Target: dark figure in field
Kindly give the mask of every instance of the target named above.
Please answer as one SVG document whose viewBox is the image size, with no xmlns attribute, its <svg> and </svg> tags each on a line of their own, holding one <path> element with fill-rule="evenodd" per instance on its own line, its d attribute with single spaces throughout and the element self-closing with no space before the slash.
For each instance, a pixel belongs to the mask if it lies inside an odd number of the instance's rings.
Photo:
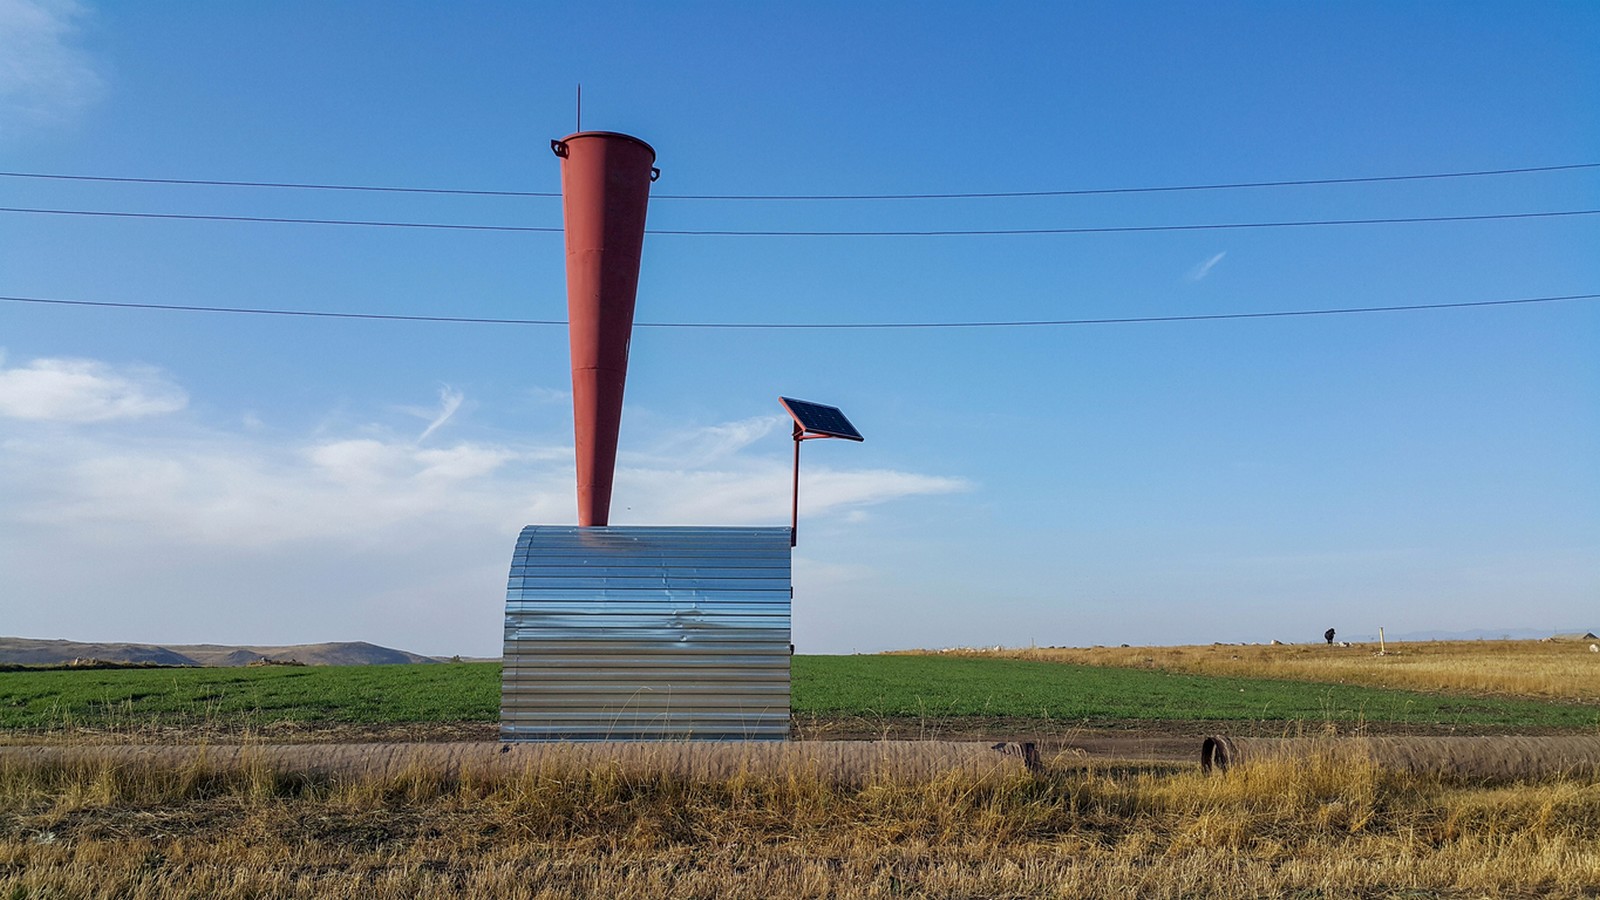
<svg viewBox="0 0 1600 900">
<path fill-rule="evenodd" d="M 1327 644 L 1331 646 L 1334 642 L 1335 635 L 1336 633 L 1334 628 L 1330 628 L 1325 631 L 1324 636 Z"/>
</svg>

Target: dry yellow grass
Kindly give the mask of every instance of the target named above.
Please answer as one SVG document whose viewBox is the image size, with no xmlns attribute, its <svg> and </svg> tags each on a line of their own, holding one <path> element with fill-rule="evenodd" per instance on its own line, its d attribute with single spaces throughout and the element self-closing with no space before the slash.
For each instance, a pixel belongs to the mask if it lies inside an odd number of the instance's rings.
<svg viewBox="0 0 1600 900">
<path fill-rule="evenodd" d="M 1495 641 L 1391 642 L 1382 656 L 1376 643 L 1334 648 L 1323 644 L 1279 645 L 1230 645 L 1112 648 L 1036 648 L 959 652 L 975 655 L 1133 668 L 1151 668 L 1205 675 L 1274 678 L 1343 683 L 1427 691 L 1586 701 L 1600 699 L 1600 654 L 1588 652 L 1588 642 Z"/>
<path fill-rule="evenodd" d="M 0 767 L 18 769 L 135 767 L 156 770 L 186 771 L 200 769 L 219 776 L 247 770 L 316 778 L 383 779 L 414 771 L 432 772 L 451 779 L 464 771 L 495 779 L 527 770 L 581 772 L 608 767 L 627 777 L 667 774 L 696 781 L 726 780 L 743 775 L 772 779 L 804 777 L 858 787 L 885 778 L 926 780 L 953 775 L 976 785 L 1007 777 L 1029 765 L 1019 745 L 1000 753 L 991 741 L 886 740 L 882 741 L 643 742 L 483 742 L 311 744 L 144 744 L 66 743 L 0 747 Z"/>
<path fill-rule="evenodd" d="M 614 768 L 446 778 L 420 770 L 382 779 L 293 779 L 267 772 L 92 766 L 0 769 L 0 897 L 666 897 L 994 897 L 1401 896 L 1412 897 L 1592 896 L 1600 887 L 1600 784 L 1567 779 L 1486 789 L 1401 776 L 1332 755 L 1270 762 L 1209 779 L 1191 771 L 1093 767 L 1060 760 L 1049 775 L 978 784 L 958 776 L 914 783 L 883 781 L 856 789 L 806 778 L 737 777 L 705 781 L 627 774 Z"/>
</svg>

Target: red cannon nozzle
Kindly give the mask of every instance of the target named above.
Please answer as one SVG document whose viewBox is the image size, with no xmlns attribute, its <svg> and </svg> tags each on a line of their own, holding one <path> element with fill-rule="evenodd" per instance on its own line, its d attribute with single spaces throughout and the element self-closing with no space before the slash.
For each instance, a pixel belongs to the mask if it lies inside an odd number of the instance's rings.
<svg viewBox="0 0 1600 900">
<path fill-rule="evenodd" d="M 608 132 L 577 132 L 551 144 L 561 159 L 577 473 L 578 525 L 607 525 L 649 191 L 659 171 L 653 168 L 655 152 L 648 144 L 631 136 Z"/>
</svg>

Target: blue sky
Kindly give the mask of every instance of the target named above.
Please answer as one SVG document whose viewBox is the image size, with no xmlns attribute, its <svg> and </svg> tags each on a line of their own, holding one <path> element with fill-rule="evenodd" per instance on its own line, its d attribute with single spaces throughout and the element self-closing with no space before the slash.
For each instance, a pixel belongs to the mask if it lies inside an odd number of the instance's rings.
<svg viewBox="0 0 1600 900">
<path fill-rule="evenodd" d="M 662 195 L 875 194 L 1096 189 L 1442 173 L 1600 162 L 1600 8 L 1591 3 L 859 4 L 131 3 L 0 0 L 0 171 L 26 173 L 531 191 L 560 189 L 548 141 L 574 130 L 574 85 L 584 84 L 583 126 L 632 133 L 654 144 L 662 172 L 649 226 L 664 230 L 984 230 L 1488 215 L 1600 209 L 1600 169 L 1387 183 L 1037 198 L 804 202 L 688 201 Z M 868 440 L 806 445 L 793 631 L 802 653 L 928 646 L 1314 640 L 1331 624 L 1343 633 L 1596 628 L 1600 581 L 1600 300 L 1299 318 L 978 329 L 802 331 L 640 328 L 635 332 L 613 524 L 786 524 L 789 439 L 779 394 L 841 405 Z M 250 643 L 368 640 L 428 653 L 497 654 L 507 565 L 520 526 L 575 522 L 566 346 L 563 328 L 246 316 L 0 303 L 0 633 L 81 639 Z M 1600 293 L 1600 215 L 1541 219 L 1071 235 L 647 238 L 637 310 L 642 323 L 830 323 L 1096 319 L 1469 302 Z M 0 214 L 0 296 L 136 303 L 531 319 L 565 316 L 560 235 Z M 559 200 L 81 182 L 0 176 L 0 207 L 544 226 L 560 225 Z"/>
</svg>

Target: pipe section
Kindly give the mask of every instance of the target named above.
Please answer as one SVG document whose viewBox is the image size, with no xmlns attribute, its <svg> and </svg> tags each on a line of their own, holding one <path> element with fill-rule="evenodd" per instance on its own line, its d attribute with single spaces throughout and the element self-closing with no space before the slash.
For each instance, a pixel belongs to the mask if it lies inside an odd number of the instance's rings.
<svg viewBox="0 0 1600 900">
<path fill-rule="evenodd" d="M 638 138 L 614 132 L 577 132 L 551 144 L 561 161 L 577 474 L 578 522 L 580 526 L 607 526 L 650 183 L 657 177 L 654 148 Z"/>
</svg>

